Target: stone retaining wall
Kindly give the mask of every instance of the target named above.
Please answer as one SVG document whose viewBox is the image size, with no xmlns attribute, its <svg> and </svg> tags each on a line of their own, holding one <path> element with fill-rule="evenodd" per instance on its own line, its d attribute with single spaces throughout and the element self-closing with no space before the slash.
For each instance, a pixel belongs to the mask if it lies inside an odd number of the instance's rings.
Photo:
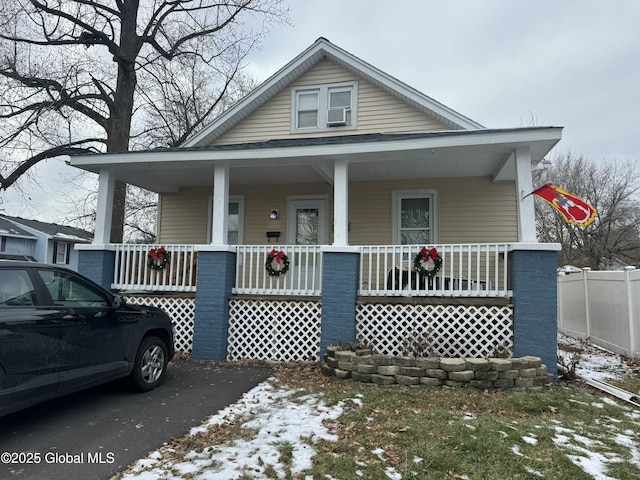
<svg viewBox="0 0 640 480">
<path fill-rule="evenodd" d="M 358 354 L 352 351 L 345 351 L 328 346 L 322 367 L 323 373 L 340 378 L 384 385 L 394 384 L 439 386 L 444 385 L 453 387 L 470 386 L 479 389 L 502 389 L 542 386 L 553 383 L 553 374 L 549 373 L 539 357 L 528 356 L 508 359 L 496 358 L 485 359 L 479 358 L 450 358 L 393 356 L 374 354 Z"/>
</svg>

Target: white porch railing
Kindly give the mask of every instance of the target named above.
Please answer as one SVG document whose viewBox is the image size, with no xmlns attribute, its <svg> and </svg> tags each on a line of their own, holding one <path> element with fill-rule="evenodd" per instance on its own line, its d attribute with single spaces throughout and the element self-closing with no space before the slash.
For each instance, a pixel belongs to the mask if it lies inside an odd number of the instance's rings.
<svg viewBox="0 0 640 480">
<path fill-rule="evenodd" d="M 418 272 L 414 271 L 414 259 L 424 245 L 403 245 L 365 246 L 361 247 L 360 277 L 361 281 L 360 296 L 431 296 L 476 297 L 509 297 L 513 294 L 508 288 L 508 254 L 509 244 L 449 244 L 447 245 L 428 245 L 429 248 L 435 247 L 442 260 L 441 269 L 430 279 L 426 277 L 421 278 Z"/>
<path fill-rule="evenodd" d="M 122 290 L 155 291 L 192 292 L 196 291 L 196 275 L 197 253 L 194 245 L 162 245 L 168 254 L 166 266 L 161 270 L 155 270 L 148 267 L 148 256 L 151 249 L 159 249 L 161 245 L 137 244 L 115 244 L 115 268 L 112 288 Z"/>
<path fill-rule="evenodd" d="M 238 245 L 237 249 L 236 280 L 232 293 L 239 294 L 301 295 L 316 296 L 321 295 L 322 262 L 320 246 L 314 245 Z M 264 266 L 271 250 L 282 251 L 287 255 L 289 262 L 289 270 L 285 275 L 277 276 L 270 276 Z"/>
<path fill-rule="evenodd" d="M 432 279 L 422 278 L 413 269 L 414 259 L 422 245 L 406 245 L 362 246 L 360 262 L 360 296 L 431 296 L 476 297 L 509 297 L 513 294 L 508 288 L 508 252 L 510 244 L 463 244 L 434 245 L 442 259 L 442 268 Z M 321 246 L 285 245 L 241 245 L 236 247 L 237 252 L 234 294 L 321 296 L 322 258 Z M 148 267 L 148 256 L 151 249 L 158 249 L 159 245 L 114 244 L 116 254 L 114 276 L 112 288 L 123 290 L 181 292 L 194 292 L 196 288 L 197 245 L 163 245 L 168 253 L 168 262 L 163 270 L 155 270 Z M 290 261 L 288 273 L 280 276 L 270 276 L 264 266 L 269 252 L 273 249 L 284 252 Z"/>
</svg>

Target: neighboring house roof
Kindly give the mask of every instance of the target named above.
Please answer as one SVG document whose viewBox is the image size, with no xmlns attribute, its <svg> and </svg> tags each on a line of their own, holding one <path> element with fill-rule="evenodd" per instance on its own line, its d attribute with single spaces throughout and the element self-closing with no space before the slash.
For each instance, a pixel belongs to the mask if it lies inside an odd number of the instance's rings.
<svg viewBox="0 0 640 480">
<path fill-rule="evenodd" d="M 451 109 L 333 44 L 321 36 L 308 48 L 197 134 L 182 145 L 186 147 L 202 146 L 209 144 L 231 129 L 302 75 L 311 69 L 323 59 L 327 59 L 339 65 L 343 68 L 365 79 L 388 93 L 441 122 L 454 130 L 483 129 L 482 125 Z"/>
<path fill-rule="evenodd" d="M 27 231 L 20 227 L 14 223 L 0 216 L 0 236 L 4 236 L 11 237 L 32 239 L 36 240 L 38 238 L 33 235 Z"/>
<path fill-rule="evenodd" d="M 48 238 L 63 241 L 82 243 L 90 242 L 93 238 L 93 234 L 82 229 L 34 220 L 26 219 L 18 217 L 13 217 L 5 215 L 0 216 L 0 220 L 12 225 L 16 228 L 20 226 L 27 227 L 45 234 Z M 32 238 L 34 236 L 29 234 Z"/>
</svg>

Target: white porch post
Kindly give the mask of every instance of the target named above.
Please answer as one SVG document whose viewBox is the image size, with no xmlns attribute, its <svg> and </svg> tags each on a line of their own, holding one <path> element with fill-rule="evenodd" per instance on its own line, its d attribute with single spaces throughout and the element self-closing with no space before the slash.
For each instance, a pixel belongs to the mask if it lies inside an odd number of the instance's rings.
<svg viewBox="0 0 640 480">
<path fill-rule="evenodd" d="M 348 161 L 344 158 L 334 160 L 334 238 L 333 245 L 340 246 L 348 246 Z"/>
<path fill-rule="evenodd" d="M 110 243 L 110 239 L 115 186 L 115 174 L 107 169 L 102 167 L 99 176 L 99 184 L 95 230 L 93 243 L 105 245 Z"/>
<path fill-rule="evenodd" d="M 228 219 L 229 185 L 229 169 L 228 165 L 222 164 L 216 164 L 214 168 L 214 186 L 213 197 L 212 220 L 212 229 L 211 244 L 216 245 L 227 245 Z"/>
<path fill-rule="evenodd" d="M 518 147 L 515 151 L 516 183 L 518 224 L 518 242 L 537 243 L 536 233 L 534 199 L 532 195 L 526 196 L 533 191 L 532 174 L 532 165 L 530 147 Z"/>
</svg>

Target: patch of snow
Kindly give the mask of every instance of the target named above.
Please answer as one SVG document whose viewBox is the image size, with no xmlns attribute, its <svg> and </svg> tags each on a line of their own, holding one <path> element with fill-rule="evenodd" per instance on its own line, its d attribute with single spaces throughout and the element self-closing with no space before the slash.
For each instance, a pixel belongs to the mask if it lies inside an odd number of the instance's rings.
<svg viewBox="0 0 640 480">
<path fill-rule="evenodd" d="M 527 443 L 532 445 L 536 445 L 538 442 L 537 438 L 530 436 L 522 436 L 522 439 Z"/>
</svg>

